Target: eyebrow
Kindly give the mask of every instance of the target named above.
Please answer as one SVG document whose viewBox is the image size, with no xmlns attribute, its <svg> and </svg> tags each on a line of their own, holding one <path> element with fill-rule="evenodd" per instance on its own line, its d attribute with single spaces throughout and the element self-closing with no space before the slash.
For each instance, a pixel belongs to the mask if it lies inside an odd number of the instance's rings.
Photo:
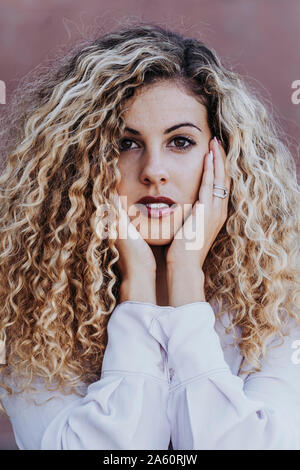
<svg viewBox="0 0 300 470">
<path fill-rule="evenodd" d="M 188 122 L 184 122 L 184 123 L 177 124 L 169 128 L 164 131 L 164 134 L 167 134 L 178 128 L 187 126 L 194 127 L 200 131 L 201 132 L 203 131 L 198 127 L 192 123 Z M 129 127 L 125 127 L 125 130 L 133 134 L 137 135 L 141 135 L 142 134 L 138 131 L 134 129 Z"/>
</svg>

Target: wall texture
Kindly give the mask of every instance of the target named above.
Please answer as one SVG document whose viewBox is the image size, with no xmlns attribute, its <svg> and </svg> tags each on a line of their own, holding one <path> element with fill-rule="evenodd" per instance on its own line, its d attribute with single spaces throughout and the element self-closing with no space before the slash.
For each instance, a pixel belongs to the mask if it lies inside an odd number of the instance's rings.
<svg viewBox="0 0 300 470">
<path fill-rule="evenodd" d="M 59 52 L 61 47 L 67 47 L 97 30 L 101 33 L 110 31 L 131 20 L 151 21 L 170 28 L 189 36 L 197 37 L 215 48 L 226 64 L 231 64 L 234 70 L 240 73 L 246 80 L 273 109 L 282 128 L 286 134 L 286 140 L 297 162 L 300 177 L 299 144 L 300 118 L 300 104 L 293 104 L 291 97 L 293 92 L 292 83 L 300 78 L 299 50 L 300 36 L 300 0 L 221 0 L 84 0 L 0 0 L 0 79 L 6 83 L 6 104 L 0 104 L 0 113 L 4 106 L 9 106 L 9 101 L 21 78 L 30 72 L 38 65 Z M 6 419 L 0 417 L 0 449 L 16 448 L 10 426 Z"/>
</svg>

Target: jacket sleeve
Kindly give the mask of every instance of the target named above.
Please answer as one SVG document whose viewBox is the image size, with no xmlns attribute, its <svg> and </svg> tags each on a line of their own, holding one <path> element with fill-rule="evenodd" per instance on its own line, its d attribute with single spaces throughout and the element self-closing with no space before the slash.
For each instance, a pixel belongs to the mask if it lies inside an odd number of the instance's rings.
<svg viewBox="0 0 300 470">
<path fill-rule="evenodd" d="M 160 344 L 151 334 L 151 325 L 155 316 L 161 313 L 162 308 L 153 304 L 133 301 L 125 301 L 118 305 L 112 313 L 108 323 L 108 341 L 104 357 L 100 379 L 86 387 L 84 396 L 79 398 L 76 394 L 66 395 L 56 391 L 47 391 L 38 380 L 38 391 L 35 396 L 23 394 L 6 396 L 1 400 L 10 418 L 18 447 L 22 449 L 62 450 L 79 449 L 167 449 L 170 441 L 170 426 L 166 411 L 169 387 L 166 366 L 166 353 Z M 34 403 L 27 398 L 34 398 Z"/>
<path fill-rule="evenodd" d="M 233 374 L 225 361 L 219 337 L 214 327 L 215 321 L 214 311 L 208 302 L 196 302 L 175 308 L 156 319 L 156 329 L 161 330 L 167 339 L 165 344 L 168 354 L 168 365 L 170 373 L 170 393 L 168 407 L 168 414 L 171 424 L 171 438 L 174 449 L 237 449 L 300 449 L 300 367 L 295 348 L 300 346 L 300 328 L 295 326 L 290 336 L 284 336 L 284 345 L 274 343 L 262 363 L 262 371 L 248 374 L 244 380 L 240 377 Z"/>
</svg>

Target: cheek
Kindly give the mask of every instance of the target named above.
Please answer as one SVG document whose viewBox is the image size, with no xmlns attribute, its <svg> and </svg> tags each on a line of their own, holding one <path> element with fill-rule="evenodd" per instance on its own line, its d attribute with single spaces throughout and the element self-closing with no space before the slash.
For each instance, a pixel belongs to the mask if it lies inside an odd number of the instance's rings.
<svg viewBox="0 0 300 470">
<path fill-rule="evenodd" d="M 124 158 L 120 157 L 117 165 L 123 179 L 125 180 L 129 179 L 134 180 L 137 174 L 137 166 L 136 162 L 132 159 L 125 157 Z"/>
<path fill-rule="evenodd" d="M 129 169 L 127 164 L 121 160 L 119 160 L 117 166 L 120 172 L 121 179 L 119 185 L 119 187 L 124 187 L 128 186 L 128 182 L 130 179 L 130 173 L 131 175 L 130 169 Z"/>
<path fill-rule="evenodd" d="M 117 166 L 120 172 L 121 179 L 116 188 L 119 195 L 125 197 L 127 207 L 130 207 L 136 200 L 135 195 L 136 179 L 136 175 L 133 167 L 121 161 L 119 161 Z"/>
<path fill-rule="evenodd" d="M 199 196 L 199 191 L 201 183 L 203 171 L 203 161 L 201 161 L 200 166 L 198 165 L 194 170 L 194 171 L 189 174 L 185 184 L 187 191 L 185 191 L 186 198 L 188 203 L 194 204 L 195 201 L 198 200 Z"/>
</svg>

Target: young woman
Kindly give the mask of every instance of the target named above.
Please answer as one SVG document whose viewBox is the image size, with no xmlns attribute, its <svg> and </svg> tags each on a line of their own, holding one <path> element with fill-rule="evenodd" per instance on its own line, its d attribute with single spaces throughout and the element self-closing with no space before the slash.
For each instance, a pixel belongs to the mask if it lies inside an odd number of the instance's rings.
<svg viewBox="0 0 300 470">
<path fill-rule="evenodd" d="M 214 51 L 196 39 L 188 39 L 153 24 L 137 24 L 80 45 L 32 83 L 16 98 L 2 137 L 6 163 L 1 178 L 1 245 L 0 262 L 1 338 L 6 347 L 6 361 L 1 370 L 2 404 L 11 421 L 19 449 L 167 449 L 171 440 L 174 449 L 300 449 L 299 201 L 300 195 L 294 159 L 278 137 L 278 131 L 265 108 L 234 72 L 225 69 Z"/>
</svg>

